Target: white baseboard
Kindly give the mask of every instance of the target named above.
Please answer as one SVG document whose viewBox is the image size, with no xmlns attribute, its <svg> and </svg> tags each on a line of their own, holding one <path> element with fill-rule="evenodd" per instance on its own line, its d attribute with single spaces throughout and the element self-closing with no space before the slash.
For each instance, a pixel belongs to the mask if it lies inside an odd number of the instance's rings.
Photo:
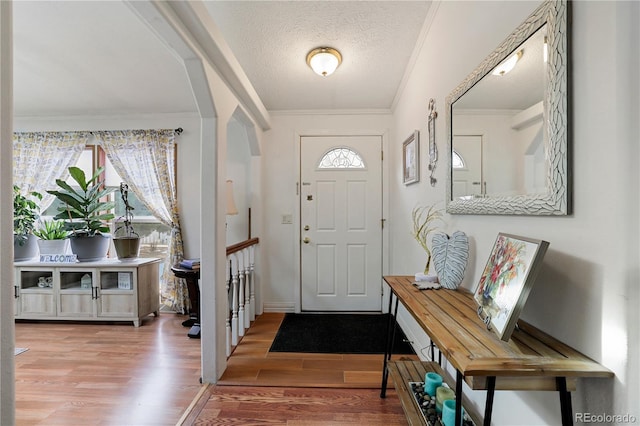
<svg viewBox="0 0 640 426">
<path fill-rule="evenodd" d="M 263 312 L 281 313 L 295 313 L 295 303 L 279 302 L 264 302 L 263 305 Z"/>
</svg>

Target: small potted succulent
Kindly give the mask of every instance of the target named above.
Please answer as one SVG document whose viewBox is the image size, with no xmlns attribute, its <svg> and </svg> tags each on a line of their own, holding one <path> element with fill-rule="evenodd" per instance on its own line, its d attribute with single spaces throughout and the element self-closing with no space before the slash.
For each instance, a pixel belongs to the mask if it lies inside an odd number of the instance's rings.
<svg viewBox="0 0 640 426">
<path fill-rule="evenodd" d="M 129 204 L 128 197 L 128 186 L 125 182 L 121 182 L 119 188 L 122 202 L 123 202 L 125 211 L 123 216 L 119 217 L 116 221 L 116 227 L 114 232 L 113 241 L 116 252 L 119 259 L 134 259 L 138 257 L 140 245 L 140 240 L 139 236 L 135 231 L 132 224 L 133 218 L 133 212 L 134 208 Z"/>
<path fill-rule="evenodd" d="M 61 189 L 56 191 L 50 190 L 46 192 L 57 197 L 64 205 L 58 208 L 59 213 L 53 218 L 65 221 L 65 229 L 71 231 L 69 238 L 72 252 L 77 255 L 78 261 L 94 261 L 104 259 L 108 253 L 110 239 L 109 228 L 105 222 L 114 218 L 114 214 L 109 212 L 114 208 L 114 201 L 104 201 L 105 197 L 115 190 L 115 188 L 106 188 L 102 181 L 98 180 L 105 168 L 100 167 L 88 181 L 84 171 L 77 167 L 73 166 L 68 168 L 71 178 L 77 183 L 75 188 L 70 185 L 62 179 L 56 179 L 56 183 Z"/>
<path fill-rule="evenodd" d="M 40 224 L 39 228 L 33 231 L 34 235 L 39 238 L 37 242 L 39 248 L 40 254 L 65 254 L 67 250 L 68 240 L 71 231 L 66 230 L 64 222 L 60 220 L 52 220 L 50 221 L 45 221 Z"/>
<path fill-rule="evenodd" d="M 22 194 L 18 185 L 13 185 L 13 206 L 14 212 L 13 216 L 14 222 L 14 261 L 22 261 L 31 259 L 37 256 L 38 252 L 37 240 L 33 233 L 37 219 L 38 221 L 40 208 L 35 199 L 41 200 L 42 196 L 40 193 L 33 191 L 26 196 Z"/>
</svg>

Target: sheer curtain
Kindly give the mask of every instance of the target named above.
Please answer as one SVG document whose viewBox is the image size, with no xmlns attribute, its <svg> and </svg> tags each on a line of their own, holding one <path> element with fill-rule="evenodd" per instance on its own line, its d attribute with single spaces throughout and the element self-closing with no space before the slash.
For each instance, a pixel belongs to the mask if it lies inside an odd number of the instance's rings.
<svg viewBox="0 0 640 426">
<path fill-rule="evenodd" d="M 190 307 L 186 281 L 175 277 L 170 268 L 183 258 L 183 244 L 176 193 L 175 158 L 175 130 L 128 130 L 126 131 L 105 131 L 93 132 L 93 135 L 97 138 L 116 171 L 145 206 L 160 221 L 171 228 L 171 239 L 168 256 L 165 260 L 161 282 L 161 291 L 163 303 L 177 312 L 186 313 Z"/>
<path fill-rule="evenodd" d="M 90 134 L 89 132 L 16 132 L 13 136 L 13 183 L 20 187 L 23 194 L 33 191 L 41 193 L 43 197 L 40 207 L 42 212 L 54 201 L 55 197 L 45 192 L 56 187 L 55 179 L 66 179 L 68 175 L 68 167 L 76 164 L 85 147 Z"/>
</svg>

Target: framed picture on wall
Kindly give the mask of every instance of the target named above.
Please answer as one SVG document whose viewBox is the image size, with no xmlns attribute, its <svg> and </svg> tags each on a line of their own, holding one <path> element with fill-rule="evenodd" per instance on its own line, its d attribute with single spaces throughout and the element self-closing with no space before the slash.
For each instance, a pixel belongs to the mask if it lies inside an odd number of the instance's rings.
<svg viewBox="0 0 640 426">
<path fill-rule="evenodd" d="M 538 273 L 549 243 L 542 240 L 536 240 L 499 232 L 473 297 L 478 304 L 478 314 L 489 328 L 495 332 L 504 342 L 509 340 Z"/>
<path fill-rule="evenodd" d="M 419 131 L 417 130 L 403 142 L 403 184 L 408 185 L 414 183 L 419 182 L 420 178 L 419 163 Z"/>
</svg>

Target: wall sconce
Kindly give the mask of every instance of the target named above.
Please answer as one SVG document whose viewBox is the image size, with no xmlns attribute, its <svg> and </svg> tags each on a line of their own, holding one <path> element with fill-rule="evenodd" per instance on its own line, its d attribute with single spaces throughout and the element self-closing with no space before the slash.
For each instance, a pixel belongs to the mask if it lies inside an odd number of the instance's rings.
<svg viewBox="0 0 640 426">
<path fill-rule="evenodd" d="M 320 47 L 312 50 L 307 54 L 306 61 L 307 63 L 313 70 L 317 74 L 325 77 L 332 74 L 342 62 L 342 57 L 339 51 L 330 47 Z"/>
<path fill-rule="evenodd" d="M 226 215 L 237 215 L 238 211 L 235 204 L 233 190 L 233 180 L 226 180 Z"/>
<path fill-rule="evenodd" d="M 495 68 L 492 73 L 494 75 L 503 76 L 512 70 L 516 65 L 519 60 L 523 55 L 523 50 L 520 50 L 517 52 Z"/>
</svg>

